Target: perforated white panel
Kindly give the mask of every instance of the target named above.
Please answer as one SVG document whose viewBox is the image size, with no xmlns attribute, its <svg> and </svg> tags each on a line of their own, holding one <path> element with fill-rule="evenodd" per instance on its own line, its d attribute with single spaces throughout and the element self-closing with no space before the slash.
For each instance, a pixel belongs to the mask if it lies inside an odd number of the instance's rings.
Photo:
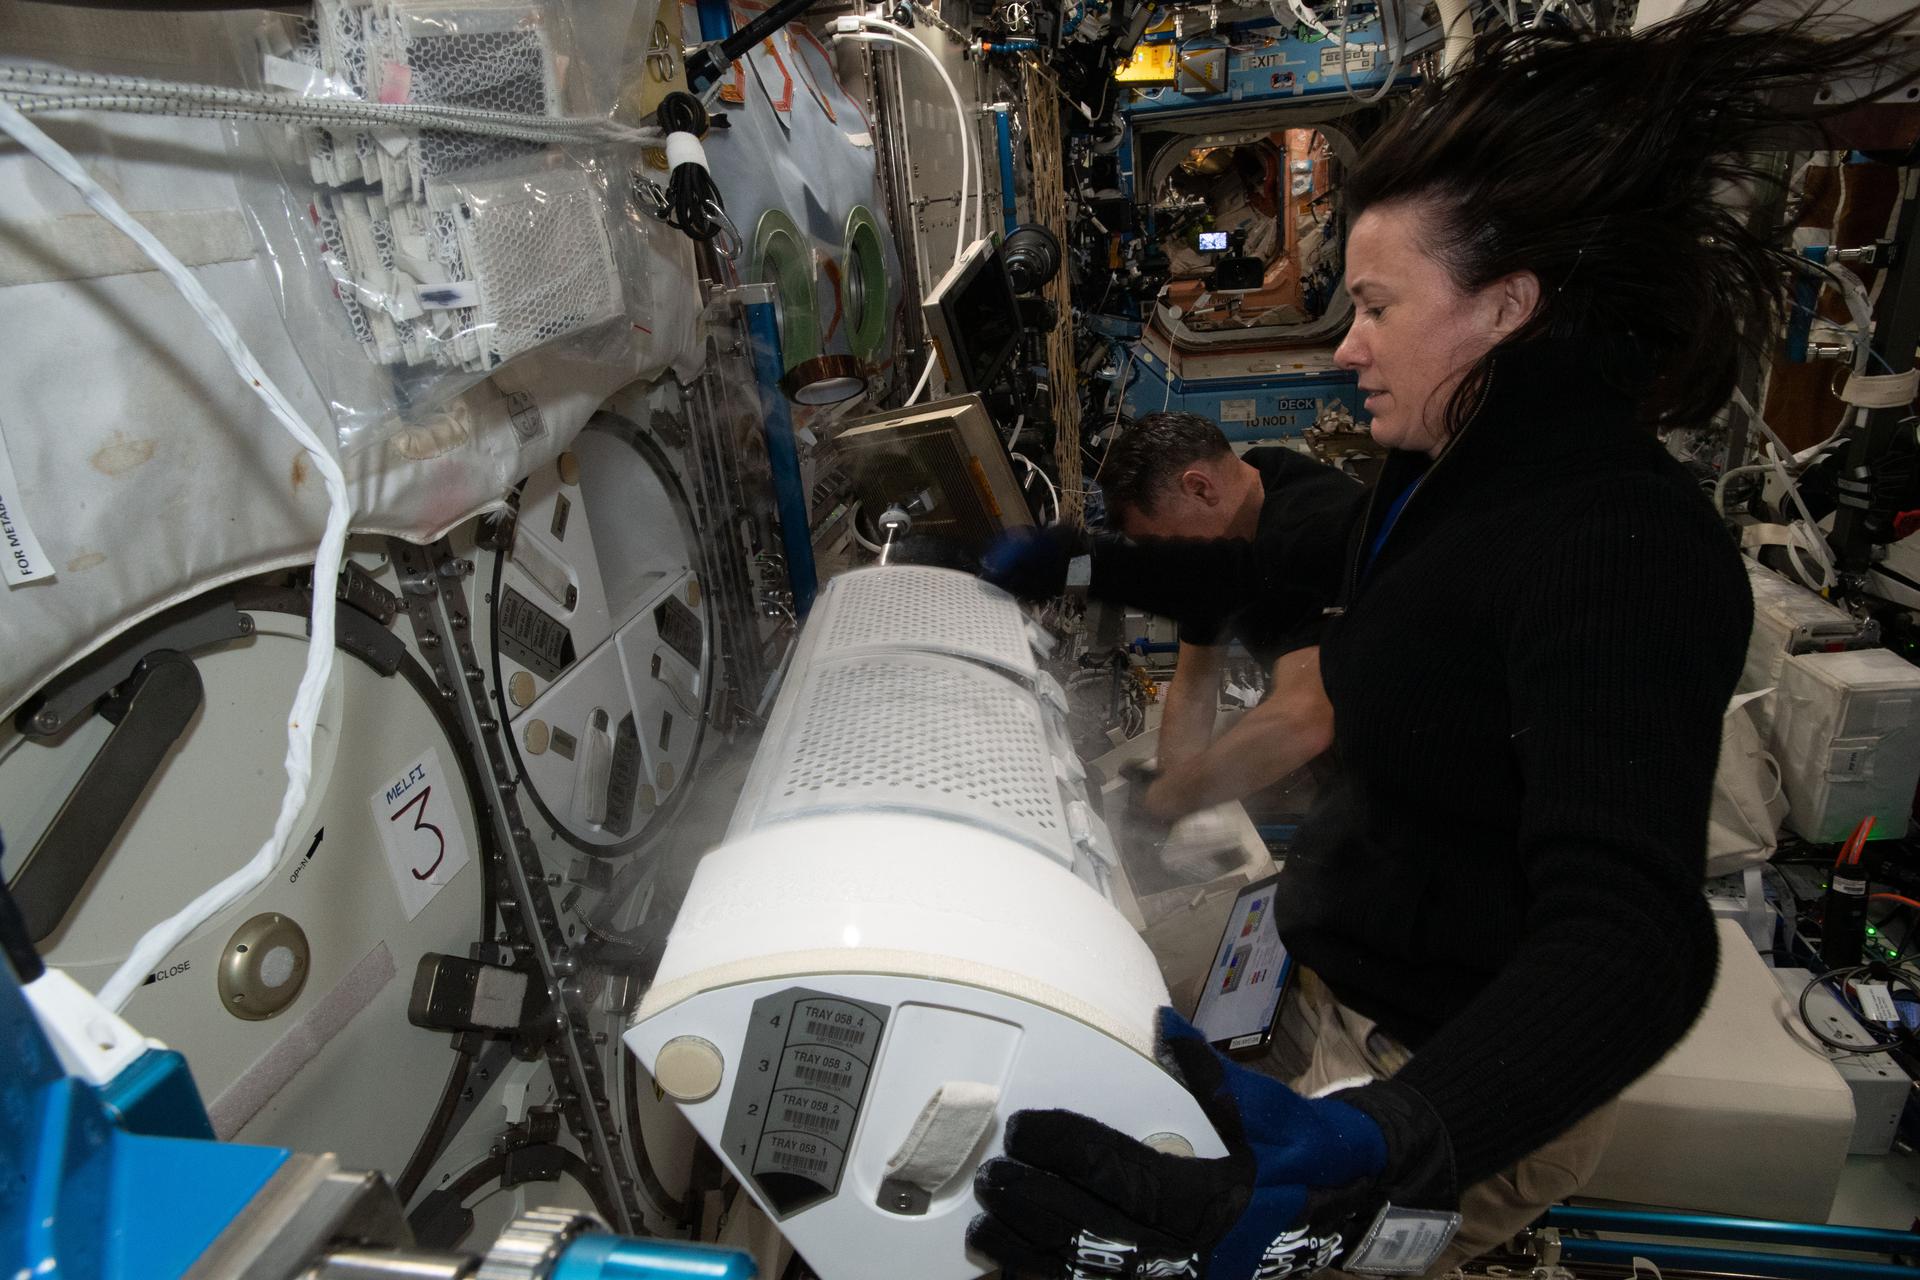
<svg viewBox="0 0 1920 1280">
<path fill-rule="evenodd" d="M 926 813 L 996 830 L 1037 848 L 1064 864 L 1072 861 L 1072 842 L 1037 704 L 1029 693 L 989 670 L 937 655 L 871 654 L 821 661 L 782 705 L 766 737 L 779 767 L 766 773 L 760 793 L 744 798 L 752 808 L 750 820 L 735 831 L 814 814 L 853 810 Z"/>
<path fill-rule="evenodd" d="M 1024 618 L 1011 596 L 969 574 L 918 566 L 885 566 L 854 571 L 833 579 L 816 603 L 814 616 L 823 635 L 818 652 L 822 658 L 878 649 L 907 649 L 963 656 L 1032 677 L 1037 669 Z"/>
</svg>

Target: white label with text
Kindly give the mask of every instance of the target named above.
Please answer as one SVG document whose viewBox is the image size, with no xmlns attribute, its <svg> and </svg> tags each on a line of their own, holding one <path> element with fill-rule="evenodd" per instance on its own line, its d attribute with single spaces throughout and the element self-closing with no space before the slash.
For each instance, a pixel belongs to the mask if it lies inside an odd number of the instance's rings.
<svg viewBox="0 0 1920 1280">
<path fill-rule="evenodd" d="M 471 861 L 466 837 L 460 826 L 458 794 L 446 783 L 448 773 L 437 749 L 431 748 L 395 774 L 369 798 L 388 868 L 410 921 Z"/>
<path fill-rule="evenodd" d="M 1368 72 L 1374 69 L 1377 46 L 1348 44 L 1344 48 L 1344 58 L 1348 73 L 1357 72 Z M 1342 51 L 1341 47 L 1322 47 L 1319 52 L 1322 72 L 1330 71 L 1341 75 Z"/>
<path fill-rule="evenodd" d="M 21 491 L 3 437 L 0 437 L 0 564 L 4 569 L 4 579 L 9 587 L 55 576 L 55 571 L 28 524 L 21 508 Z"/>
<path fill-rule="evenodd" d="M 1865 1016 L 1874 1021 L 1897 1025 L 1901 1020 L 1899 1010 L 1888 986 L 1880 983 L 1857 983 L 1853 989 Z"/>
</svg>

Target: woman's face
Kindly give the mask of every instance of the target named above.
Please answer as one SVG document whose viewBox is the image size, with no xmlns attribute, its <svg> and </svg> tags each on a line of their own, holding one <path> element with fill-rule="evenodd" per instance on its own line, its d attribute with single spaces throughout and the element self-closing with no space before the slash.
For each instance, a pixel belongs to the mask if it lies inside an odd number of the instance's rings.
<svg viewBox="0 0 1920 1280">
<path fill-rule="evenodd" d="M 1458 288 L 1444 265 L 1426 251 L 1425 227 L 1430 214 L 1419 204 L 1398 203 L 1368 208 L 1352 226 L 1347 245 L 1347 287 L 1356 307 L 1352 327 L 1334 355 L 1338 366 L 1356 371 L 1375 440 L 1385 446 L 1437 454 L 1446 442 L 1445 411 L 1451 395 L 1472 365 L 1525 321 L 1538 297 L 1538 281 L 1529 273 L 1511 276 L 1471 293 Z"/>
</svg>

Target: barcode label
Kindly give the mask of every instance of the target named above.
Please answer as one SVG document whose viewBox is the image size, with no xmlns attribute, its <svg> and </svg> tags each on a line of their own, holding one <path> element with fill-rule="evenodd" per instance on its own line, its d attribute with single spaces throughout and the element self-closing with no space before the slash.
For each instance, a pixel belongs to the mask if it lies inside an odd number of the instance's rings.
<svg viewBox="0 0 1920 1280">
<path fill-rule="evenodd" d="M 812 1037 L 842 1044 L 859 1044 L 865 1041 L 866 1035 L 864 1031 L 853 1028 L 810 1019 L 807 1025 L 807 1034 Z"/>
<path fill-rule="evenodd" d="M 832 1090 L 843 1090 L 850 1086 L 853 1080 L 851 1073 L 833 1071 L 797 1063 L 794 1067 L 794 1075 L 804 1081 Z"/>
<path fill-rule="evenodd" d="M 785 1122 L 795 1127 L 825 1134 L 836 1134 L 839 1128 L 838 1120 L 831 1116 L 799 1111 L 791 1108 L 782 1108 Z"/>
<path fill-rule="evenodd" d="M 831 1166 L 828 1160 L 774 1149 L 769 1155 L 770 1162 L 789 1171 L 817 1178 L 827 1172 Z"/>
</svg>

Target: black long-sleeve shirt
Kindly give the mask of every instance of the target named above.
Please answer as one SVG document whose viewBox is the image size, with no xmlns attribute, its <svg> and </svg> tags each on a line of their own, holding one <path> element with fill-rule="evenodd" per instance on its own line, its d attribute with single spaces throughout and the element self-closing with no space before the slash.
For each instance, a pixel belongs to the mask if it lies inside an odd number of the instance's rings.
<svg viewBox="0 0 1920 1280">
<path fill-rule="evenodd" d="M 1692 482 L 1621 401 L 1597 386 L 1576 358 L 1538 346 L 1501 354 L 1479 412 L 1437 463 L 1415 454 L 1393 456 L 1376 490 L 1341 519 L 1340 613 L 1322 642 L 1322 673 L 1335 710 L 1338 777 L 1302 830 L 1284 870 L 1275 916 L 1288 947 L 1341 998 L 1416 1051 L 1398 1078 L 1360 1091 L 1409 1090 L 1443 1126 L 1461 1187 L 1500 1169 L 1561 1132 L 1647 1071 L 1686 1031 L 1709 995 L 1717 964 L 1716 937 L 1702 894 L 1706 830 L 1723 710 L 1739 676 L 1752 606 L 1737 550 Z M 1105 544 L 1095 551 L 1093 591 L 1125 599 L 1127 582 L 1171 573 L 1194 588 L 1249 594 L 1279 582 L 1326 581 L 1325 530 L 1286 549 L 1230 543 Z M 1421 481 L 1376 554 L 1369 554 L 1392 496 Z"/>
</svg>

